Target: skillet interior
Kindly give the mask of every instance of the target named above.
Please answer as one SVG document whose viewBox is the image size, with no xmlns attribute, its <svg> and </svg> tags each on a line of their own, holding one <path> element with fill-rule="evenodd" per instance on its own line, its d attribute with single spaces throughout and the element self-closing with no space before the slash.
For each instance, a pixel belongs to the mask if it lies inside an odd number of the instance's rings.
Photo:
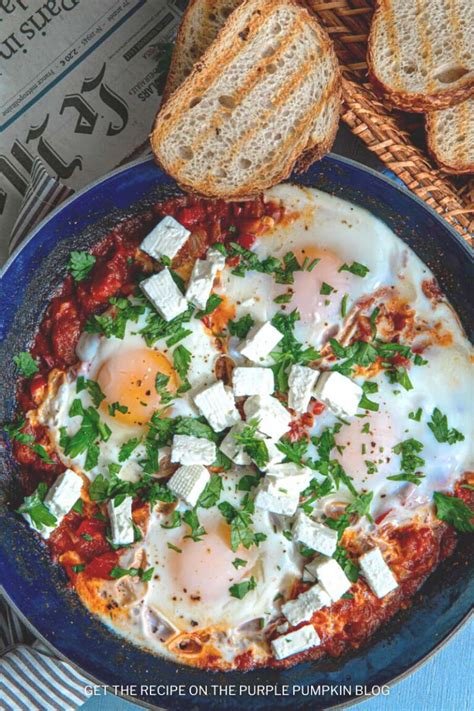
<svg viewBox="0 0 474 711">
<path fill-rule="evenodd" d="M 44 547 L 7 507 L 18 500 L 14 462 L 7 451 L 0 452 L 0 577 L 6 593 L 39 633 L 62 654 L 101 682 L 109 684 L 207 684 L 234 685 L 272 684 L 289 686 L 289 696 L 251 696 L 252 708 L 258 711 L 271 705 L 278 708 L 327 708 L 361 698 L 323 694 L 310 697 L 290 694 L 292 687 L 334 684 L 365 685 L 367 690 L 396 678 L 416 666 L 459 625 L 469 612 L 474 592 L 474 576 L 468 562 L 468 538 L 461 538 L 454 556 L 441 565 L 416 597 L 413 606 L 383 627 L 366 648 L 341 659 L 303 664 L 285 671 L 261 670 L 243 675 L 237 672 L 211 674 L 185 667 L 149 655 L 112 634 L 84 608 L 75 595 L 65 589 L 66 577 L 61 568 L 53 565 Z M 50 217 L 7 265 L 0 281 L 1 387 L 0 421 L 12 419 L 14 411 L 15 377 L 12 356 L 27 348 L 54 288 L 63 280 L 68 252 L 92 245 L 123 217 L 145 210 L 148 204 L 176 191 L 171 182 L 149 159 L 120 170 L 76 196 Z M 474 333 L 474 303 L 468 299 L 474 278 L 474 261 L 466 245 L 447 224 L 412 195 L 352 161 L 330 155 L 302 176 L 294 176 L 295 182 L 331 192 L 369 209 L 386 222 L 431 268 L 458 313 L 471 341 Z M 154 697 L 159 706 L 177 709 L 193 707 L 212 709 L 241 709 L 244 696 L 194 696 Z"/>
</svg>

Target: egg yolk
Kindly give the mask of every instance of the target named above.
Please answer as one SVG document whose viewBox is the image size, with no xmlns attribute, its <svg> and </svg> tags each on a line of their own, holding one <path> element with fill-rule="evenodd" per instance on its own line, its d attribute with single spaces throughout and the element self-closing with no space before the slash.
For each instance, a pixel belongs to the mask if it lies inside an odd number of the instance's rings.
<svg viewBox="0 0 474 711">
<path fill-rule="evenodd" d="M 293 297 L 291 303 L 291 308 L 296 308 L 300 314 L 301 320 L 305 323 L 317 325 L 327 325 L 339 314 L 341 301 L 345 293 L 349 291 L 349 272 L 338 272 L 344 261 L 331 252 L 308 246 L 294 252 L 300 264 L 306 261 L 308 266 L 316 259 L 320 261 L 309 271 L 297 271 L 294 275 Z"/>
<path fill-rule="evenodd" d="M 195 542 L 189 538 L 185 538 L 178 544 L 182 553 L 171 558 L 170 565 L 174 567 L 173 573 L 176 583 L 177 589 L 197 597 L 204 603 L 214 603 L 223 599 L 228 599 L 230 586 L 248 574 L 249 569 L 254 565 L 257 554 L 255 550 L 248 550 L 241 547 L 233 553 L 230 544 L 230 528 L 223 520 L 210 526 L 206 526 L 206 534 L 201 541 Z M 237 557 L 246 561 L 248 564 L 237 569 L 231 564 Z"/>
<path fill-rule="evenodd" d="M 154 350 L 142 349 L 129 350 L 125 349 L 120 351 L 106 361 L 100 369 L 97 379 L 99 385 L 105 396 L 103 408 L 118 403 L 124 411 L 115 410 L 115 418 L 127 424 L 143 425 L 148 421 L 156 410 L 163 406 L 161 395 L 156 386 L 156 379 L 158 372 L 170 379 L 164 387 L 169 393 L 175 393 L 177 386 L 177 376 L 171 364 L 163 353 Z"/>
</svg>

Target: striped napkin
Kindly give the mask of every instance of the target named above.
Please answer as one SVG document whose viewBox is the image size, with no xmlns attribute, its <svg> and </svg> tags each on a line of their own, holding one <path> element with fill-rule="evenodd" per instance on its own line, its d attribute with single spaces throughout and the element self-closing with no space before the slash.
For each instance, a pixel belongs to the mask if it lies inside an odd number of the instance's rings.
<svg viewBox="0 0 474 711">
<path fill-rule="evenodd" d="M 54 652 L 38 641 L 1 597 L 0 599 L 0 710 L 5 711 L 72 711 L 82 706 L 89 697 L 85 692 L 85 686 L 91 683 L 84 675 L 76 670 L 68 663 L 57 658 Z M 9 240 L 9 252 L 13 251 L 40 221 L 74 191 L 50 176 L 41 160 L 37 158 L 33 165 L 30 182 Z"/>
</svg>

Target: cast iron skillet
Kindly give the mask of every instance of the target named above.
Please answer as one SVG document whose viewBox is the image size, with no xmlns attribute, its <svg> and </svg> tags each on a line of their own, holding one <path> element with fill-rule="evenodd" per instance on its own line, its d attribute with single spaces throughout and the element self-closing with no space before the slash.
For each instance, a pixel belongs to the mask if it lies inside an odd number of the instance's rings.
<svg viewBox="0 0 474 711">
<path fill-rule="evenodd" d="M 66 577 L 61 568 L 52 564 L 45 547 L 9 506 L 19 498 L 14 464 L 7 447 L 0 457 L 0 577 L 6 595 L 32 626 L 58 652 L 101 683 L 112 685 L 130 684 L 237 685 L 272 684 L 289 686 L 289 696 L 252 696 L 250 702 L 254 711 L 271 707 L 280 709 L 327 708 L 355 700 L 355 685 L 362 685 L 367 692 L 408 672 L 434 651 L 466 619 L 473 599 L 474 577 L 468 563 L 468 540 L 461 538 L 455 554 L 438 568 L 416 597 L 413 606 L 380 630 L 367 647 L 340 659 L 301 664 L 284 672 L 268 669 L 245 673 L 212 674 L 173 663 L 147 653 L 121 640 L 88 613 L 73 593 L 66 589 Z M 176 192 L 174 185 L 149 159 L 122 168 L 70 199 L 41 224 L 6 264 L 0 280 L 0 325 L 2 341 L 0 348 L 0 421 L 12 419 L 15 407 L 15 375 L 12 356 L 28 347 L 54 288 L 63 281 L 68 252 L 91 246 L 122 218 L 139 212 L 158 199 Z M 424 203 L 374 172 L 355 163 L 336 156 L 326 157 L 302 176 L 294 177 L 294 182 L 323 189 L 369 209 L 387 223 L 409 245 L 433 271 L 451 301 L 472 341 L 474 327 L 474 304 L 468 299 L 474 280 L 474 258 L 461 238 Z M 246 701 L 244 696 L 218 696 L 155 697 L 153 703 L 172 709 L 198 708 L 239 710 Z M 324 684 L 342 684 L 353 688 L 343 695 L 291 696 L 296 684 L 317 687 Z"/>
</svg>

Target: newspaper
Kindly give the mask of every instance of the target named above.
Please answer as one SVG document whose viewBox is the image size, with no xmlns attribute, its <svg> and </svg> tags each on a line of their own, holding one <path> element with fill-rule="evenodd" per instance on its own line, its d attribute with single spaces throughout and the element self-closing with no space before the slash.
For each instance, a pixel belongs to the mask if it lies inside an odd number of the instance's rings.
<svg viewBox="0 0 474 711">
<path fill-rule="evenodd" d="M 5 257 L 9 235 L 28 185 L 34 159 L 39 155 L 50 174 L 74 190 L 112 169 L 145 146 L 152 122 L 158 108 L 169 63 L 171 48 L 180 16 L 187 0 L 0 0 L 0 258 Z"/>
</svg>

